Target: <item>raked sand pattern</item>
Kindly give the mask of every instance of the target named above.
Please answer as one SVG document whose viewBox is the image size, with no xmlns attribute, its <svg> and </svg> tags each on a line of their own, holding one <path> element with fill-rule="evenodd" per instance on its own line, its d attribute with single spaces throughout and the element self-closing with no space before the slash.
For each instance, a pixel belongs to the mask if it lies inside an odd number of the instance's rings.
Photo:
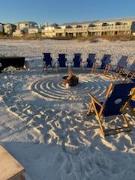
<svg viewBox="0 0 135 180">
<path fill-rule="evenodd" d="M 87 108 L 89 100 L 88 94 L 91 92 L 95 95 L 99 97 L 104 97 L 105 92 L 106 88 L 109 84 L 109 81 L 104 80 L 97 75 L 85 74 L 78 74 L 80 82 L 78 86 L 67 89 L 62 85 L 62 78 L 65 74 L 56 75 L 58 74 L 50 75 L 35 75 L 29 76 L 25 75 L 25 77 L 20 74 L 18 75 L 8 75 L 3 77 L 3 84 L 1 88 L 1 95 L 5 104 L 7 107 L 8 111 L 17 116 L 21 120 L 26 122 L 28 127 L 34 129 L 36 135 L 37 134 L 36 142 L 61 144 L 65 143 L 65 145 L 78 148 L 80 145 L 84 145 L 89 144 L 89 133 L 93 130 L 90 128 L 93 123 L 89 121 L 90 117 L 87 117 Z M 35 79 L 40 78 L 37 80 Z M 31 82 L 31 84 L 28 83 Z M 40 137 L 40 139 L 37 138 Z"/>
<path fill-rule="evenodd" d="M 0 93 L 0 142 L 6 146 L 9 150 L 24 166 L 26 170 L 27 176 L 30 176 L 31 180 L 54 180 L 52 179 L 61 180 L 95 180 L 99 178 L 104 180 L 111 179 L 127 179 L 132 180 L 135 176 L 135 167 L 134 169 L 135 158 L 134 154 L 135 150 L 135 129 L 130 133 L 122 133 L 115 136 L 111 136 L 106 139 L 99 136 L 98 130 L 99 126 L 94 116 L 86 116 L 89 99 L 88 93 L 91 93 L 100 99 L 104 98 L 106 88 L 107 88 L 111 80 L 100 74 L 82 73 L 78 74 L 80 81 L 79 85 L 75 87 L 67 89 L 62 85 L 62 77 L 66 74 L 52 74 L 48 74 L 44 72 L 36 71 L 30 71 L 28 72 L 20 72 L 12 74 L 1 74 Z M 131 124 L 134 124 L 135 117 L 131 117 L 129 113 L 131 120 Z"/>
</svg>

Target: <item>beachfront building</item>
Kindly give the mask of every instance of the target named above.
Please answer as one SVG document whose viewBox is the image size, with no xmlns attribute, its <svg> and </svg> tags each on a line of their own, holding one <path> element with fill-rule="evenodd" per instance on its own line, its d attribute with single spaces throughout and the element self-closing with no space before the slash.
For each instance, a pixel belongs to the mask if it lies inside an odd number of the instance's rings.
<svg viewBox="0 0 135 180">
<path fill-rule="evenodd" d="M 106 36 L 125 35 L 134 35 L 135 33 L 135 19 L 115 19 L 117 20 L 99 21 L 92 21 L 77 23 L 70 23 L 54 26 L 45 26 L 43 30 L 42 31 L 42 36 L 53 38 L 54 37 L 78 37 L 97 36 Z"/>
<path fill-rule="evenodd" d="M 28 33 L 28 30 L 31 29 L 38 29 L 38 24 L 36 22 L 28 21 L 22 21 L 24 22 L 19 22 L 17 25 L 17 29 L 22 30 L 26 33 Z"/>
<path fill-rule="evenodd" d="M 64 26 L 65 28 L 65 36 L 68 37 L 78 37 L 82 36 L 87 37 L 88 35 L 88 29 L 89 23 L 87 22 L 84 22 L 80 23 L 73 23 L 69 24 L 71 23 L 63 24 L 62 27 Z"/>
<path fill-rule="evenodd" d="M 42 30 L 42 36 L 44 37 L 53 38 L 58 36 L 56 35 L 61 36 L 62 36 L 61 34 L 63 33 L 63 37 L 65 36 L 64 31 L 61 26 L 60 26 L 57 24 L 51 24 L 53 25 L 48 25 L 44 26 L 44 28 Z"/>
<path fill-rule="evenodd" d="M 135 31 L 135 19 L 119 19 L 117 20 L 103 21 L 99 22 L 101 21 L 95 23 L 91 23 L 89 26 L 88 30 L 88 34 L 91 36 L 106 36 L 123 35 L 132 35 Z"/>
<path fill-rule="evenodd" d="M 31 28 L 29 29 L 28 30 L 28 34 L 37 34 L 41 31 L 40 30 L 39 28 Z"/>
<path fill-rule="evenodd" d="M 73 26 L 66 24 L 61 25 L 55 24 L 53 24 L 49 26 L 45 26 L 43 30 L 42 31 L 42 36 L 50 38 L 61 37 L 71 37 L 75 36 L 73 29 Z"/>
<path fill-rule="evenodd" d="M 39 32 L 39 28 L 37 23 L 36 22 L 28 21 L 25 21 L 17 23 L 17 29 L 15 33 L 13 33 L 13 36 L 17 36 L 20 37 L 18 36 L 22 37 L 23 35 L 30 34 L 35 34 Z"/>
<path fill-rule="evenodd" d="M 6 24 L 4 24 L 4 33 L 8 35 L 12 35 L 13 33 L 13 31 L 14 33 L 16 29 L 16 25 L 8 23 Z"/>
</svg>

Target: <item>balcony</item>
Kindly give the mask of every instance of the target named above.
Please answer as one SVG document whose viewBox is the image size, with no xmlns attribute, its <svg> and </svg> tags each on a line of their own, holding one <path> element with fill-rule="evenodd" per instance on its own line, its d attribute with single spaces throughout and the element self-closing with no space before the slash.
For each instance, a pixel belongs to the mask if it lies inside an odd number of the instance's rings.
<svg viewBox="0 0 135 180">
<path fill-rule="evenodd" d="M 108 26 L 104 26 L 90 27 L 89 26 L 88 31 L 92 32 L 95 31 L 129 31 L 131 28 L 131 26 L 127 25 L 112 25 L 114 26 L 110 25 L 106 25 Z"/>
<path fill-rule="evenodd" d="M 132 29 L 131 28 L 131 26 L 127 25 L 116 25 L 115 28 L 115 30 L 124 30 L 124 31 Z"/>
<path fill-rule="evenodd" d="M 80 32 L 81 33 L 89 31 L 88 30 L 88 28 L 80 27 L 76 27 L 78 28 L 67 28 L 64 30 L 68 33 L 75 33 Z"/>
<path fill-rule="evenodd" d="M 55 29 L 55 32 L 58 33 L 65 33 L 65 29 Z"/>
</svg>

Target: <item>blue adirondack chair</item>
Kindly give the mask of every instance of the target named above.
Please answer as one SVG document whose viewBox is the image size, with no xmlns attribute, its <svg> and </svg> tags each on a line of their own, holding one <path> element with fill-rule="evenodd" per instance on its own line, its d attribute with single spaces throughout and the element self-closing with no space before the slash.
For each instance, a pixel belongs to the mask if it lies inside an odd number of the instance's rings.
<svg viewBox="0 0 135 180">
<path fill-rule="evenodd" d="M 52 67 L 52 60 L 53 60 L 51 56 L 51 53 L 43 53 L 43 60 L 45 67 L 45 68 Z"/>
<path fill-rule="evenodd" d="M 74 53 L 73 64 L 74 62 L 73 67 L 76 68 L 80 68 L 82 60 L 81 55 L 80 53 L 76 53 L 75 55 Z"/>
<path fill-rule="evenodd" d="M 67 57 L 66 59 L 66 54 L 59 54 L 58 61 L 60 69 L 61 68 L 65 68 L 66 67 Z"/>
<path fill-rule="evenodd" d="M 125 72 L 124 72 L 126 68 L 127 70 L 128 60 L 128 56 L 122 56 L 118 62 L 117 64 L 116 71 L 117 72 L 120 74 L 125 74 Z"/>
<path fill-rule="evenodd" d="M 109 66 L 111 62 L 111 55 L 109 54 L 105 54 L 101 60 L 101 67 L 100 68 L 105 70 L 108 64 Z"/>
<path fill-rule="evenodd" d="M 90 94 L 91 99 L 88 112 L 89 115 L 92 111 L 93 112 L 96 114 L 96 118 L 98 121 L 102 135 L 104 136 L 119 133 L 125 131 L 130 131 L 131 129 L 127 118 L 125 115 L 125 108 L 126 108 L 125 104 L 128 102 L 131 89 L 135 87 L 135 83 L 122 83 L 120 84 L 110 85 L 108 89 L 109 89 L 104 102 L 100 102 L 97 98 Z M 106 118 L 111 116 L 117 116 L 121 117 L 124 121 L 126 126 L 116 128 L 107 130 L 105 130 L 105 128 L 103 124 L 103 118 Z"/>
<path fill-rule="evenodd" d="M 126 78 L 131 78 L 129 79 L 135 80 L 135 60 L 129 67 L 128 69 L 124 70 L 124 71 Z"/>
<path fill-rule="evenodd" d="M 96 61 L 96 54 L 92 53 L 91 52 L 88 56 L 87 61 L 87 68 L 93 68 L 93 66 Z"/>
</svg>

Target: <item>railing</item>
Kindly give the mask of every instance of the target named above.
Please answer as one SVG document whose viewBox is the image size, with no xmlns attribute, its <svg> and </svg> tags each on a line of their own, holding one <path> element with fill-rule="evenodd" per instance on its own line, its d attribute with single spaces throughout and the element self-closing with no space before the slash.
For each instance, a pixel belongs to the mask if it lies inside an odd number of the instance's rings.
<svg viewBox="0 0 135 180">
<path fill-rule="evenodd" d="M 88 31 L 111 31 L 109 30 L 114 31 L 116 31 L 114 30 L 119 31 L 126 31 L 131 29 L 131 26 L 127 25 L 116 25 L 114 26 L 105 26 L 91 27 L 88 28 Z"/>
<path fill-rule="evenodd" d="M 73 33 L 84 32 L 88 32 L 88 28 L 70 28 L 68 29 L 69 28 L 65 29 L 65 32 L 69 33 Z"/>
<path fill-rule="evenodd" d="M 55 29 L 55 32 L 58 33 L 65 33 L 65 29 Z"/>
</svg>

